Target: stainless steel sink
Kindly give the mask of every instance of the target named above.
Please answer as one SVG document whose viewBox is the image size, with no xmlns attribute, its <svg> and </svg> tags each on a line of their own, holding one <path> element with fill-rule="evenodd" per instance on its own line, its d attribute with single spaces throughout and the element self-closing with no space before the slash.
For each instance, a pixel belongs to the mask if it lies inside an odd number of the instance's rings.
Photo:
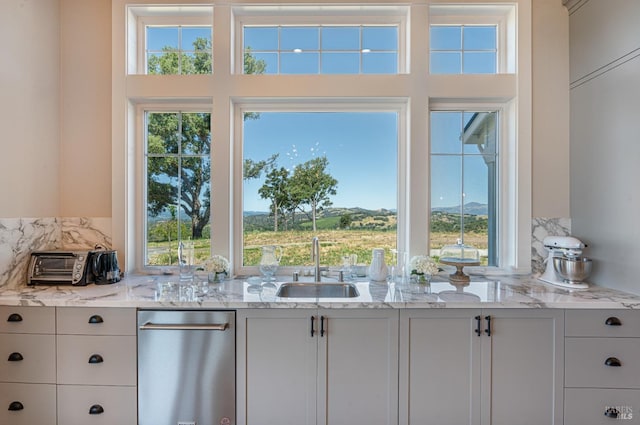
<svg viewBox="0 0 640 425">
<path fill-rule="evenodd" d="M 282 284 L 276 294 L 277 297 L 292 298 L 352 298 L 360 295 L 355 285 L 348 283 L 334 283 L 312 282 L 293 282 Z"/>
</svg>

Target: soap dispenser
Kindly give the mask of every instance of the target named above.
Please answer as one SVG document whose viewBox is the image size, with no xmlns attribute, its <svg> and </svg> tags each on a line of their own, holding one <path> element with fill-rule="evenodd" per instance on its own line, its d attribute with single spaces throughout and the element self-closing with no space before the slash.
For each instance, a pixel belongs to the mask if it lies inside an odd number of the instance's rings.
<svg viewBox="0 0 640 425">
<path fill-rule="evenodd" d="M 372 259 L 371 264 L 369 268 L 369 274 L 370 280 L 375 281 L 386 281 L 387 277 L 388 271 L 385 261 L 384 252 L 384 248 L 374 248 L 372 251 Z"/>
</svg>

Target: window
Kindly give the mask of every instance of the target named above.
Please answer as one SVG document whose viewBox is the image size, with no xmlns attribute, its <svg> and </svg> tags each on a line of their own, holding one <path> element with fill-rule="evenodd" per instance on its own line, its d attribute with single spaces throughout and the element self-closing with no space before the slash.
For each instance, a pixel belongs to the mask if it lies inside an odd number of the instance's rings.
<svg viewBox="0 0 640 425">
<path fill-rule="evenodd" d="M 497 70 L 497 42 L 496 38 L 497 30 L 496 26 L 467 26 L 463 25 L 457 26 L 432 25 L 430 29 L 430 70 L 432 74 L 494 74 Z"/>
<path fill-rule="evenodd" d="M 398 26 L 346 26 L 247 26 L 243 27 L 244 35 L 244 65 L 245 73 L 253 68 L 252 61 L 257 62 L 264 66 L 264 73 L 269 74 L 394 74 L 398 72 Z"/>
<path fill-rule="evenodd" d="M 243 266 L 257 266 L 260 259 L 260 249 L 262 245 L 274 244 L 283 247 L 282 266 L 311 265 L 309 246 L 312 236 L 319 236 L 322 246 L 322 265 L 341 266 L 344 256 L 355 256 L 363 263 L 369 263 L 373 247 L 386 247 L 389 261 L 397 243 L 397 222 L 399 111 L 366 111 L 354 109 L 347 111 L 318 111 L 286 109 L 282 106 L 268 111 L 247 107 L 242 108 L 244 117 L 249 112 L 252 119 L 244 119 L 242 134 L 243 169 L 242 222 Z"/>
<path fill-rule="evenodd" d="M 431 111 L 431 161 L 430 165 L 431 177 L 430 253 L 438 258 L 440 248 L 458 239 L 481 250 L 481 264 L 492 266 L 497 266 L 497 195 L 499 170 L 497 121 L 498 113 L 494 111 Z"/>
<path fill-rule="evenodd" d="M 210 254 L 210 203 L 211 167 L 210 159 L 211 131 L 210 126 L 211 116 L 208 112 L 162 111 L 146 111 L 145 115 L 146 205 L 146 215 L 145 266 L 165 266 L 178 264 L 177 254 L 179 241 L 190 239 L 194 242 L 196 259 L 204 260 Z"/>
<path fill-rule="evenodd" d="M 305 268 L 310 264 L 311 235 L 320 234 L 322 266 L 339 267 L 345 255 L 356 253 L 358 263 L 369 264 L 372 244 L 385 248 L 390 262 L 392 249 L 409 256 L 436 253 L 440 246 L 462 240 L 483 250 L 482 272 L 529 272 L 531 249 L 531 0 L 486 3 L 446 0 L 416 4 L 327 3 L 313 4 L 288 1 L 249 4 L 237 0 L 181 5 L 140 0 L 130 6 L 126 0 L 113 0 L 114 11 L 121 6 L 127 13 L 113 15 L 113 213 L 114 247 L 125 253 L 125 270 L 175 264 L 175 239 L 195 239 L 200 258 L 216 253 L 230 259 L 234 274 L 258 274 L 258 246 L 284 245 L 283 266 Z M 201 56 L 215 59 L 213 72 L 197 75 L 191 66 L 202 53 L 192 45 L 208 33 L 211 50 Z M 313 170 L 330 183 L 321 198 L 302 197 L 310 185 L 301 183 Z M 177 75 L 168 75 L 154 63 L 173 62 Z M 448 58 L 455 57 L 454 66 L 449 67 Z"/>
<path fill-rule="evenodd" d="M 516 68 L 515 45 L 515 8 L 511 5 L 481 5 L 455 5 L 439 4 L 430 6 L 429 33 L 430 74 L 481 74 L 514 73 Z"/>
<path fill-rule="evenodd" d="M 212 74 L 212 8 L 206 6 L 184 5 L 179 6 L 169 5 L 141 5 L 127 7 L 129 17 L 127 37 L 128 44 L 127 67 L 129 74 L 181 75 L 204 74 Z"/>
<path fill-rule="evenodd" d="M 211 26 L 169 26 L 147 25 L 145 29 L 146 50 L 146 74 L 155 74 L 182 75 L 189 74 L 208 74 L 212 72 Z"/>
</svg>

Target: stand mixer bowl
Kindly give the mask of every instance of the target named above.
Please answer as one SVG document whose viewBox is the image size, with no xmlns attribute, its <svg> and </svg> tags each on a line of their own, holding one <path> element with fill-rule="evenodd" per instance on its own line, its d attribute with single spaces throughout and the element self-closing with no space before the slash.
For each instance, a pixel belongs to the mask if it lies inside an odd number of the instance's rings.
<svg viewBox="0 0 640 425">
<path fill-rule="evenodd" d="M 565 282 L 572 283 L 581 283 L 590 276 L 592 268 L 592 260 L 585 257 L 553 257 L 553 265 L 556 272 L 559 275 L 563 278 Z"/>
</svg>

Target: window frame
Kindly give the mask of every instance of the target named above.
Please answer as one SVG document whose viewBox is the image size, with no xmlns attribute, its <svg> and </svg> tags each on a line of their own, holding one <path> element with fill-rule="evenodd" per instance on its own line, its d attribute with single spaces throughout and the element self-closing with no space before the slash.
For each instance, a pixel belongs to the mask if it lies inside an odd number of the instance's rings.
<svg viewBox="0 0 640 425">
<path fill-rule="evenodd" d="M 147 210 L 147 181 L 148 173 L 146 155 L 148 144 L 146 131 L 147 125 L 147 113 L 169 113 L 173 112 L 180 113 L 209 113 L 211 117 L 211 125 L 213 125 L 213 113 L 210 103 L 186 102 L 182 100 L 175 101 L 150 102 L 140 103 L 135 106 L 136 132 L 135 150 L 136 190 L 137 195 L 135 199 L 136 203 L 135 226 L 138 230 L 135 245 L 135 258 L 137 271 L 154 274 L 173 271 L 177 273 L 178 266 L 164 265 L 148 265 L 146 261 L 147 255 L 147 233 L 148 229 Z M 213 151 L 210 147 L 209 159 L 212 164 L 213 156 Z M 213 175 L 209 184 L 213 184 Z M 210 225 L 212 225 L 210 216 Z"/>
<path fill-rule="evenodd" d="M 243 183 L 244 142 L 243 134 L 244 112 L 251 112 L 389 112 L 398 114 L 397 155 L 397 186 L 396 193 L 397 217 L 405 216 L 407 209 L 407 188 L 406 169 L 408 150 L 408 142 L 407 138 L 408 104 L 406 99 L 351 99 L 347 102 L 334 99 L 322 99 L 301 98 L 284 101 L 275 99 L 236 99 L 233 103 L 233 118 L 234 136 L 232 144 L 233 156 L 233 201 L 232 215 L 233 255 L 236 273 L 243 275 L 253 275 L 260 274 L 258 266 L 243 266 L 244 237 L 243 222 Z M 406 223 L 398 219 L 396 234 L 396 248 L 403 251 L 407 245 Z M 284 273 L 290 275 L 301 267 L 293 266 L 284 266 L 279 268 L 278 273 Z"/>
<path fill-rule="evenodd" d="M 480 273 L 529 273 L 531 269 L 531 222 L 532 168 L 531 137 L 532 125 L 531 16 L 532 0 L 493 0 L 491 6 L 513 9 L 508 15 L 508 38 L 516 55 L 508 59 L 509 73 L 490 75 L 429 75 L 429 26 L 432 7 L 459 7 L 460 0 L 428 0 L 423 4 L 409 4 L 392 1 L 388 7 L 407 11 L 406 73 L 389 75 L 242 75 L 233 72 L 238 61 L 234 54 L 237 18 L 244 12 L 259 9 L 264 16 L 278 14 L 282 6 L 315 11 L 320 15 L 327 14 L 322 8 L 352 7 L 351 15 L 356 15 L 373 6 L 366 4 L 336 4 L 317 6 L 301 5 L 288 0 L 282 0 L 278 4 L 248 5 L 242 1 L 193 0 L 191 4 L 211 11 L 206 13 L 213 23 L 212 35 L 214 65 L 220 72 L 209 75 L 167 76 L 134 75 L 128 68 L 135 53 L 126 47 L 136 47 L 135 25 L 139 17 L 130 10 L 159 7 L 156 0 L 140 0 L 133 6 L 126 0 L 112 0 L 112 222 L 113 246 L 121 252 L 123 270 L 129 272 L 139 267 L 139 248 L 141 229 L 138 224 L 140 167 L 135 155 L 140 128 L 136 115 L 136 106 L 147 103 L 156 104 L 168 101 L 190 105 L 208 104 L 212 111 L 212 163 L 218 179 L 211 182 L 212 200 L 212 252 L 228 256 L 237 274 L 233 258 L 237 243 L 234 237 L 234 181 L 233 144 L 235 139 L 233 119 L 235 103 L 246 101 L 306 99 L 316 100 L 331 99 L 337 103 L 355 99 L 403 99 L 407 106 L 406 138 L 407 142 L 405 163 L 397 178 L 406 178 L 406 211 L 398 217 L 398 232 L 406 236 L 405 249 L 411 255 L 426 254 L 428 249 L 429 201 L 424 186 L 430 184 L 428 163 L 429 111 L 432 104 L 468 103 L 470 108 L 485 100 L 502 104 L 512 122 L 502 119 L 506 137 L 518 141 L 501 157 L 512 181 L 500 180 L 512 198 L 500 205 L 501 221 L 508 233 L 499 236 L 504 258 L 498 268 L 476 268 Z M 477 6 L 486 4 L 475 0 L 467 0 L 465 4 Z"/>
<path fill-rule="evenodd" d="M 384 74 L 387 75 L 397 75 L 409 73 L 408 48 L 407 40 L 408 24 L 407 11 L 402 7 L 364 6 L 364 14 L 358 15 L 347 13 L 347 8 L 342 14 L 337 7 L 333 12 L 320 12 L 318 7 L 308 6 L 297 8 L 284 9 L 280 15 L 274 15 L 265 11 L 259 7 L 250 7 L 246 6 L 234 8 L 233 64 L 232 73 L 239 74 L 244 74 L 244 26 L 364 26 L 371 25 L 398 26 L 397 74 Z M 293 74 L 296 75 L 329 75 L 318 73 L 316 74 Z M 371 75 L 359 73 L 346 75 Z M 272 75 L 285 76 L 290 74 L 277 74 Z M 315 10 L 316 16 L 312 15 Z"/>
</svg>

